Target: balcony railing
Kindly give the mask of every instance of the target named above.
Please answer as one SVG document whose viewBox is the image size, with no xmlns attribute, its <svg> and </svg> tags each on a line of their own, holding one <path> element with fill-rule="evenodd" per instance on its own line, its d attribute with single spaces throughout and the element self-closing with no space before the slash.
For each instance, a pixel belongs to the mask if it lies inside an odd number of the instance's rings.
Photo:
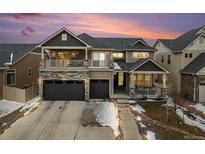
<svg viewBox="0 0 205 154">
<path fill-rule="evenodd" d="M 51 67 L 60 68 L 77 67 L 93 67 L 98 68 L 96 67 L 103 68 L 107 68 L 111 66 L 109 61 L 103 61 L 91 60 L 85 61 L 87 60 L 43 60 L 42 63 L 42 67 L 46 68 L 47 66 L 47 68 Z"/>
<path fill-rule="evenodd" d="M 89 63 L 89 67 L 109 67 L 109 62 L 108 61 L 104 61 L 100 60 L 102 61 L 98 60 L 90 60 Z"/>
<path fill-rule="evenodd" d="M 44 62 L 44 66 L 47 67 L 84 67 L 86 66 L 85 61 L 86 60 L 45 60 Z"/>
</svg>

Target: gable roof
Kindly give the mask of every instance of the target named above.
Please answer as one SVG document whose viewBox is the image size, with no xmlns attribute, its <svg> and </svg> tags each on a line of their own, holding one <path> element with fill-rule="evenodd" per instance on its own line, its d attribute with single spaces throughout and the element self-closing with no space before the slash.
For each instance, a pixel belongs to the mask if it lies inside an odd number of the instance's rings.
<svg viewBox="0 0 205 154">
<path fill-rule="evenodd" d="M 168 73 L 168 71 L 164 68 L 161 66 L 156 62 L 150 58 L 142 58 L 137 61 L 133 63 L 127 63 L 123 61 L 120 61 L 116 62 L 120 67 L 123 70 L 127 72 L 132 72 L 136 70 L 143 71 L 156 71 L 157 68 L 157 71 L 160 71 Z M 148 66 L 147 64 L 149 63 L 152 64 Z M 156 69 L 154 70 L 151 69 Z M 152 67 L 153 66 L 155 67 Z"/>
<path fill-rule="evenodd" d="M 175 39 L 159 39 L 158 41 L 162 42 L 165 45 L 172 51 L 175 53 L 180 52 L 185 48 L 197 38 L 202 34 L 197 32 L 201 31 L 200 30 L 204 28 L 204 25 L 203 27 L 199 27 L 201 28 L 194 29 L 185 33 L 181 35 Z"/>
<path fill-rule="evenodd" d="M 197 74 L 204 66 L 205 68 L 205 53 L 202 53 L 197 57 L 189 64 L 182 70 L 181 69 L 181 73 L 186 74 Z"/>
<path fill-rule="evenodd" d="M 45 44 L 54 38 L 59 34 L 63 32 L 66 32 L 67 33 L 80 42 L 86 46 L 89 47 L 89 45 L 85 42 L 79 38 L 74 34 L 70 31 L 64 27 L 62 28 L 53 34 L 48 37 L 39 44 L 38 46 L 41 46 Z"/>
<path fill-rule="evenodd" d="M 0 44 L 0 67 L 7 67 L 3 64 L 11 62 L 10 61 L 10 57 L 12 52 L 13 54 L 13 59 L 12 63 L 14 64 L 16 62 L 21 58 L 32 50 L 36 45 L 37 44 Z"/>
</svg>

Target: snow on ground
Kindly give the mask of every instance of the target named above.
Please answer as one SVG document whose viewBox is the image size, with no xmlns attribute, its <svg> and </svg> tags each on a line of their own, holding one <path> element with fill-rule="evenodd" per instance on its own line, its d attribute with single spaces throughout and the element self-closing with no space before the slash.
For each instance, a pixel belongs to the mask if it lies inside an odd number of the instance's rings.
<svg viewBox="0 0 205 154">
<path fill-rule="evenodd" d="M 103 126 L 108 126 L 112 128 L 113 130 L 113 132 L 116 137 L 120 135 L 119 129 L 119 125 L 118 112 L 117 107 L 115 107 L 114 103 L 110 102 L 96 102 L 99 106 L 96 112 L 97 114 L 97 118 L 96 120 Z"/>
<path fill-rule="evenodd" d="M 156 139 L 155 134 L 155 133 L 151 131 L 147 131 L 146 139 L 147 138 L 149 140 L 155 140 Z"/>
<path fill-rule="evenodd" d="M 5 100 L 6 99 L 0 100 L 0 117 L 4 116 L 22 107 L 23 108 L 19 111 L 21 112 L 28 111 L 26 110 L 30 111 L 30 109 L 32 109 L 38 105 L 38 103 L 37 103 L 40 99 L 40 97 L 36 97 L 31 100 L 25 103 L 22 103 L 13 101 Z"/>
<path fill-rule="evenodd" d="M 199 116 L 193 114 L 191 115 L 195 117 L 195 119 L 190 118 L 189 116 L 184 113 L 184 111 L 187 111 L 187 109 L 174 103 L 175 102 L 171 99 L 173 98 L 168 98 L 167 102 L 164 106 L 172 107 L 176 107 L 176 112 L 179 117 L 184 120 L 184 124 L 185 123 L 192 126 L 200 128 L 201 130 L 205 131 L 205 120 L 203 119 Z M 198 110 L 199 108 L 203 110 L 203 108 L 202 107 L 198 105 Z"/>
<path fill-rule="evenodd" d="M 144 108 L 141 106 L 137 104 L 137 105 L 131 107 L 132 109 L 133 110 L 139 112 L 137 113 L 141 113 L 145 112 Z"/>
<path fill-rule="evenodd" d="M 24 114 L 26 114 L 31 110 L 37 106 L 40 99 L 39 95 L 38 97 L 36 97 L 27 102 L 26 103 L 20 111 L 21 112 L 23 112 L 28 111 Z"/>
<path fill-rule="evenodd" d="M 196 109 L 197 110 L 203 113 L 204 115 L 205 113 L 205 106 L 199 103 L 194 106 Z"/>
<path fill-rule="evenodd" d="M 24 105 L 24 103 L 14 102 L 16 101 L 10 101 L 3 99 L 4 100 L 0 100 L 0 117 L 4 116 L 16 110 Z"/>
<path fill-rule="evenodd" d="M 122 70 L 120 66 L 119 67 L 118 63 L 114 62 L 114 70 Z"/>
</svg>

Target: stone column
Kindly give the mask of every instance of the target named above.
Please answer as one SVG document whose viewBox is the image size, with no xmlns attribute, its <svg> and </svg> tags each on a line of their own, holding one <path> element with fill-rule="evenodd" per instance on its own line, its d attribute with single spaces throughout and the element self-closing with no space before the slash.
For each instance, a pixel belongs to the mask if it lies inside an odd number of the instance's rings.
<svg viewBox="0 0 205 154">
<path fill-rule="evenodd" d="M 134 80 L 135 77 L 133 73 L 130 73 L 130 82 L 129 86 L 130 90 L 130 96 L 133 97 L 134 97 L 135 93 L 135 89 Z"/>
</svg>

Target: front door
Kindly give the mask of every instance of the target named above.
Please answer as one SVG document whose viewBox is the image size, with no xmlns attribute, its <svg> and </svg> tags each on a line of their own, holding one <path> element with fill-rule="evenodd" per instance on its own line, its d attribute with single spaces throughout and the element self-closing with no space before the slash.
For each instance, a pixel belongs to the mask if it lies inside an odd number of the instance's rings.
<svg viewBox="0 0 205 154">
<path fill-rule="evenodd" d="M 122 90 L 126 90 L 126 74 L 123 72 L 116 72 L 114 75 L 114 87 L 115 91 Z"/>
</svg>

